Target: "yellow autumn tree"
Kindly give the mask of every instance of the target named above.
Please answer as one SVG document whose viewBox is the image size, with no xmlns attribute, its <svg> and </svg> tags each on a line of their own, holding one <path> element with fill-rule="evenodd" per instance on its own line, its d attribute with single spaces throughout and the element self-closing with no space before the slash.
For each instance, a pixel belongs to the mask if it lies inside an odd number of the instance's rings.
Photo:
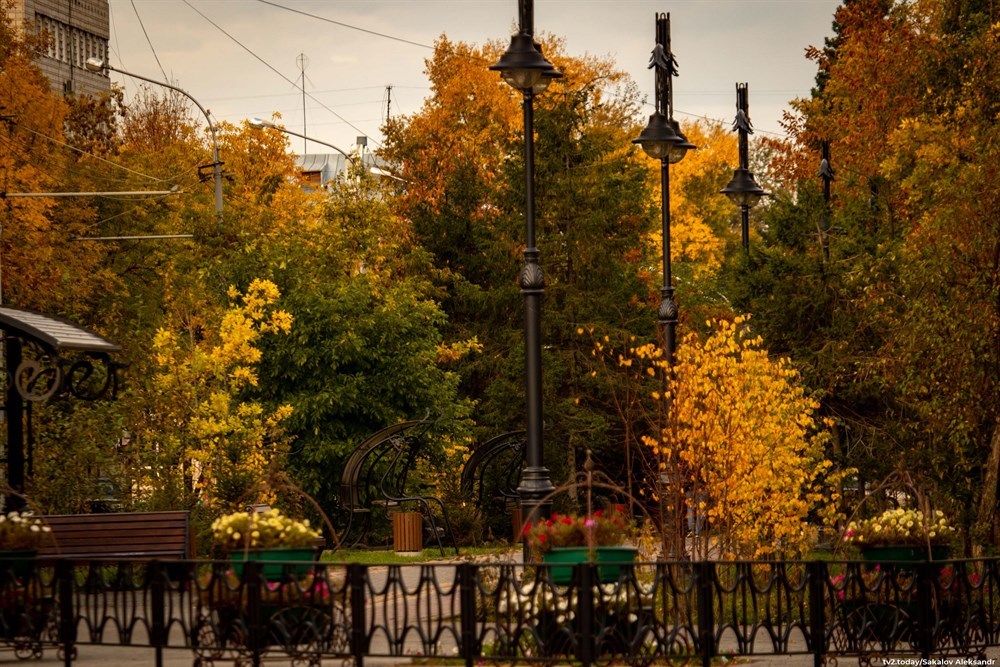
<svg viewBox="0 0 1000 667">
<path fill-rule="evenodd" d="M 725 230 L 732 216 L 732 205 L 726 198 L 718 195 L 718 183 L 727 178 L 737 160 L 737 143 L 735 135 L 719 123 L 699 122 L 684 125 L 685 136 L 699 148 L 688 152 L 683 160 L 670 166 L 672 252 L 676 260 L 689 265 L 695 278 L 715 273 L 721 265 L 725 247 Z M 655 206 L 660 209 L 660 161 L 644 159 L 643 163 L 648 165 L 651 189 L 656 199 Z M 658 226 L 650 235 L 650 246 L 659 250 L 662 246 L 662 229 Z"/>
<path fill-rule="evenodd" d="M 155 465 L 148 466 L 150 478 L 141 483 L 151 495 L 182 487 L 186 497 L 191 491 L 198 502 L 221 511 L 236 509 L 249 501 L 271 500 L 266 489 L 259 488 L 260 481 L 287 449 L 280 423 L 292 413 L 287 404 L 268 412 L 260 403 L 240 398 L 245 389 L 258 385 L 257 367 L 262 355 L 258 342 L 267 334 L 289 334 L 292 322 L 291 314 L 274 307 L 280 295 L 276 286 L 267 280 L 253 280 L 244 294 L 231 287 L 229 293 L 232 304 L 218 323 L 216 331 L 187 331 L 185 336 L 164 328 L 157 331 L 153 346 L 154 373 L 150 387 L 154 412 L 146 424 L 147 432 L 138 434 L 147 444 L 141 450 L 155 455 Z"/>
<path fill-rule="evenodd" d="M 815 536 L 816 521 L 832 521 L 837 503 L 832 465 L 823 454 L 828 434 L 818 428 L 816 413 L 819 404 L 807 395 L 788 359 L 770 357 L 744 315 L 733 320 L 708 322 L 712 333 L 702 342 L 692 333 L 680 344 L 667 395 L 654 390 L 652 398 L 663 405 L 660 426 L 643 439 L 678 497 L 663 500 L 674 507 L 688 509 L 673 513 L 682 522 L 691 516 L 702 529 L 694 548 L 698 557 L 757 558 L 774 555 L 792 556 L 804 553 Z M 657 347 L 648 346 L 633 351 L 646 364 L 651 376 L 669 372 Z"/>
</svg>

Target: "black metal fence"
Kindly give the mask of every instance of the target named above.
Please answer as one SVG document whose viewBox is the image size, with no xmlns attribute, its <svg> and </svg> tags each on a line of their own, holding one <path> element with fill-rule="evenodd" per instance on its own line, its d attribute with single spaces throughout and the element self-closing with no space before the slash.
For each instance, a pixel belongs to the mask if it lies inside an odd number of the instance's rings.
<svg viewBox="0 0 1000 667">
<path fill-rule="evenodd" d="M 608 662 L 638 664 L 669 660 L 709 663 L 715 656 L 810 655 L 818 666 L 826 656 L 858 656 L 863 660 L 879 655 L 982 657 L 986 648 L 1000 643 L 1000 559 L 881 565 L 854 562 L 664 562 L 623 567 L 576 565 L 569 585 L 554 585 L 549 567 L 504 563 L 455 563 L 388 566 L 248 563 L 236 569 L 226 561 L 141 562 L 133 561 L 8 560 L 0 556 L 0 644 L 25 659 L 53 650 L 70 666 L 78 645 L 97 644 L 154 648 L 160 665 L 165 650 L 188 650 L 196 667 L 218 663 L 259 664 L 273 658 L 313 665 L 325 659 L 353 659 L 360 667 L 367 658 L 418 656 L 511 663 L 579 661 L 583 666 Z"/>
</svg>

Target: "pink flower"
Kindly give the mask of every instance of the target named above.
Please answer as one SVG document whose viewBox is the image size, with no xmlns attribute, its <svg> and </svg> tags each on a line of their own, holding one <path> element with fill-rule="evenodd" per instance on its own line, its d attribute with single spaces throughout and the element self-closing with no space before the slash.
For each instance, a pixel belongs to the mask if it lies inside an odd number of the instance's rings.
<svg viewBox="0 0 1000 667">
<path fill-rule="evenodd" d="M 837 593 L 838 599 L 843 600 L 845 596 L 845 590 L 841 586 L 843 585 L 845 577 L 843 574 L 839 574 L 830 578 L 830 583 L 835 587 L 841 587 Z"/>
<path fill-rule="evenodd" d="M 589 518 L 584 521 L 584 526 L 589 528 L 597 525 L 596 521 L 592 519 Z"/>
</svg>

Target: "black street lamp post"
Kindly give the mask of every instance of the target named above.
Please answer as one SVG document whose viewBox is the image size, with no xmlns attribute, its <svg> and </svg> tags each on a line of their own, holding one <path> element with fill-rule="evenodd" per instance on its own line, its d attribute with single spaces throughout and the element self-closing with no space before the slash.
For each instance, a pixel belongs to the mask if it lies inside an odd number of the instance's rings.
<svg viewBox="0 0 1000 667">
<path fill-rule="evenodd" d="M 677 65 L 671 50 L 669 14 L 658 13 L 656 17 L 656 42 L 648 67 L 655 70 L 655 111 L 650 117 L 648 124 L 634 141 L 651 157 L 661 162 L 661 203 L 663 282 L 658 313 L 659 331 L 669 371 L 673 370 L 676 348 L 676 328 L 678 317 L 671 271 L 671 232 L 669 167 L 684 158 L 688 150 L 696 148 L 685 137 L 673 115 L 672 78 L 677 76 Z M 660 474 L 660 496 L 663 500 L 673 493 L 674 501 L 661 501 L 664 523 L 664 553 L 669 557 L 678 557 L 682 552 L 679 533 L 680 499 L 679 478 L 675 471 L 668 470 Z M 670 402 L 665 407 L 668 417 L 670 412 Z"/>
<path fill-rule="evenodd" d="M 526 191 L 525 213 L 526 245 L 523 255 L 524 262 L 519 278 L 525 311 L 525 351 L 526 441 L 526 465 L 518 490 L 523 518 L 537 519 L 548 514 L 549 503 L 546 499 L 554 490 L 548 469 L 544 465 L 542 429 L 542 386 L 540 312 L 544 283 L 535 236 L 533 118 L 533 100 L 536 93 L 544 92 L 551 80 L 562 76 L 543 55 L 533 36 L 533 0 L 519 0 L 519 32 L 512 36 L 509 48 L 490 69 L 500 73 L 504 81 L 523 94 Z"/>
<path fill-rule="evenodd" d="M 735 171 L 733 178 L 721 192 L 726 195 L 741 208 L 741 228 L 742 244 L 745 252 L 749 252 L 749 209 L 756 205 L 762 197 L 768 195 L 756 182 L 752 173 L 748 167 L 748 135 L 753 133 L 748 110 L 748 83 L 736 83 L 737 99 L 737 113 L 733 126 L 739 137 L 739 166 Z"/>
<path fill-rule="evenodd" d="M 822 159 L 821 157 L 819 176 L 823 182 L 823 191 L 824 207 L 820 222 L 820 230 L 821 244 L 825 261 L 829 261 L 829 242 L 828 235 L 831 225 L 830 218 L 831 184 L 835 177 L 834 171 L 831 166 L 829 141 L 822 141 Z"/>
</svg>

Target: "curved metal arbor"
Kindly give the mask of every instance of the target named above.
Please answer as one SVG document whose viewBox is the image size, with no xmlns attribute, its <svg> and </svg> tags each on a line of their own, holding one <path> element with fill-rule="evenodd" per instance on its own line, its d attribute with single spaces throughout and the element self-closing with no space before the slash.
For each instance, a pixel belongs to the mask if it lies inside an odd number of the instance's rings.
<svg viewBox="0 0 1000 667">
<path fill-rule="evenodd" d="M 114 398 L 118 387 L 118 369 L 124 367 L 112 360 L 111 353 L 120 351 L 120 346 L 89 330 L 56 317 L 26 310 L 0 307 L 0 331 L 3 335 L 5 387 L 5 407 L 7 419 L 7 450 L 6 454 L 7 482 L 13 491 L 7 499 L 7 509 L 18 509 L 24 506 L 25 477 L 31 474 L 31 438 L 25 451 L 25 433 L 31 433 L 31 412 L 27 405 L 69 395 L 79 399 L 92 401 L 107 397 Z"/>
<path fill-rule="evenodd" d="M 371 527 L 371 514 L 374 506 L 380 506 L 388 510 L 406 504 L 419 504 L 426 518 L 443 554 L 443 547 L 431 507 L 431 501 L 438 505 L 447 536 L 458 551 L 446 510 L 441 500 L 437 497 L 411 494 L 406 491 L 407 478 L 422 445 L 422 438 L 433 422 L 426 420 L 414 420 L 400 423 L 383 429 L 368 437 L 349 456 L 341 473 L 339 510 L 347 515 L 346 526 L 342 529 L 340 544 L 352 547 L 363 542 Z M 362 517 L 357 536 L 352 539 L 356 515 Z"/>
<path fill-rule="evenodd" d="M 491 503 L 495 500 L 502 500 L 504 514 L 509 515 L 512 506 L 516 506 L 519 498 L 518 490 L 522 470 L 525 460 L 526 430 L 505 433 L 494 437 L 476 447 L 463 467 L 460 486 L 463 497 L 472 502 L 478 511 L 482 511 L 488 507 L 496 507 Z"/>
</svg>

